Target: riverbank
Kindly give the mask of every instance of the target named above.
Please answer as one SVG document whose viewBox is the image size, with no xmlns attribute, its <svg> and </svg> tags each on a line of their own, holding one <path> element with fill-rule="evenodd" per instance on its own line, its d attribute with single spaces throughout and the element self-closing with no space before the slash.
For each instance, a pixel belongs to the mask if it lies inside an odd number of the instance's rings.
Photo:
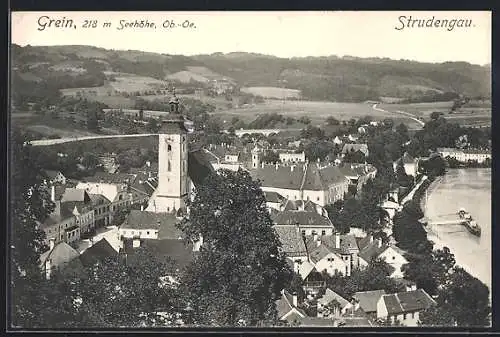
<svg viewBox="0 0 500 337">
<path fill-rule="evenodd" d="M 481 237 L 472 236 L 462 225 L 431 225 L 425 226 L 428 240 L 434 243 L 434 249 L 441 249 L 447 246 L 455 257 L 456 265 L 461 267 L 471 275 L 485 284 L 491 290 L 491 169 L 449 169 L 445 175 L 437 178 L 428 186 L 419 202 L 420 207 L 426 218 L 431 219 L 456 213 L 462 207 L 471 212 L 474 219 L 476 219 L 482 228 Z"/>
<path fill-rule="evenodd" d="M 423 197 L 427 194 L 427 195 L 433 192 L 432 191 L 438 187 L 441 182 L 443 178 L 443 176 L 439 176 L 433 179 L 430 184 L 422 193 L 419 203 L 421 211 L 425 214 L 425 211 L 427 203 L 427 198 Z"/>
</svg>

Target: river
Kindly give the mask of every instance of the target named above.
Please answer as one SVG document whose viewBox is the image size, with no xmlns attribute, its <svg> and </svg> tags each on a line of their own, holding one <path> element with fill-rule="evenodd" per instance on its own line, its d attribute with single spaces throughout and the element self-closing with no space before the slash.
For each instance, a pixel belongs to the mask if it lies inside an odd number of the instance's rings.
<svg viewBox="0 0 500 337">
<path fill-rule="evenodd" d="M 440 216 L 456 213 L 462 207 L 466 209 L 481 227 L 482 232 L 479 238 L 469 233 L 466 228 L 460 225 L 430 225 L 428 229 L 428 238 L 434 242 L 437 249 L 447 245 L 455 256 L 456 263 L 487 285 L 491 292 L 491 182 L 491 169 L 449 169 L 445 176 L 434 182 L 427 191 L 427 197 L 425 204 L 425 216 L 431 219 Z"/>
</svg>

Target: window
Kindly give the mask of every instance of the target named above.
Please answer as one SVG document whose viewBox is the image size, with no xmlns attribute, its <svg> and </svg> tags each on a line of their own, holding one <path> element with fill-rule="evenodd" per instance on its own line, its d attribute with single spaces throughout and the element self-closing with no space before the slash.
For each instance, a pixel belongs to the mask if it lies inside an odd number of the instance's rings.
<svg viewBox="0 0 500 337">
<path fill-rule="evenodd" d="M 184 135 L 182 138 L 182 142 L 185 142 L 186 139 Z"/>
<path fill-rule="evenodd" d="M 167 151 L 169 151 L 169 153 L 172 149 L 171 145 L 169 143 L 167 146 Z"/>
<path fill-rule="evenodd" d="M 393 256 L 392 259 L 395 260 L 395 256 Z"/>
<path fill-rule="evenodd" d="M 306 235 L 306 231 L 304 230 L 301 231 L 303 237 L 304 236 Z"/>
<path fill-rule="evenodd" d="M 406 320 L 407 316 L 407 315 L 405 312 L 403 315 L 403 320 Z"/>
<path fill-rule="evenodd" d="M 307 201 L 311 200 L 310 199 L 308 195 L 307 197 Z"/>
<path fill-rule="evenodd" d="M 312 235 L 316 235 L 317 234 L 315 230 L 312 230 Z"/>
<path fill-rule="evenodd" d="M 321 200 L 319 199 L 321 198 L 317 197 L 317 201 Z"/>
<path fill-rule="evenodd" d="M 149 233 L 151 232 L 147 231 L 147 235 L 151 234 Z"/>
<path fill-rule="evenodd" d="M 415 312 L 412 312 L 411 315 L 412 319 L 415 318 Z"/>
<path fill-rule="evenodd" d="M 321 233 L 322 236 L 326 235 L 326 231 L 324 230 L 322 230 L 322 235 Z"/>
<path fill-rule="evenodd" d="M 167 171 L 169 171 L 170 173 L 171 169 L 171 163 L 172 162 L 168 161 L 167 166 Z"/>
</svg>

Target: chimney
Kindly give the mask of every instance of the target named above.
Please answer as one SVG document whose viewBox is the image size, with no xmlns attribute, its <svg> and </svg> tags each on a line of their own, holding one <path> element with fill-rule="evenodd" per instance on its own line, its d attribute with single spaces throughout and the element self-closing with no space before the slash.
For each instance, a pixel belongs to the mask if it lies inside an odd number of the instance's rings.
<svg viewBox="0 0 500 337">
<path fill-rule="evenodd" d="M 291 165 L 290 168 L 291 168 L 291 172 L 295 171 L 294 170 L 294 165 Z"/>
<path fill-rule="evenodd" d="M 144 211 L 144 205 L 141 205 L 141 206 L 140 210 L 143 211 Z"/>
<path fill-rule="evenodd" d="M 296 227 L 297 234 L 298 233 L 300 233 L 300 226 L 297 222 Z"/>
<path fill-rule="evenodd" d="M 382 247 L 382 241 L 379 237 L 376 241 L 377 241 L 377 247 L 380 248 Z"/>
<path fill-rule="evenodd" d="M 49 241 L 49 247 L 50 251 L 54 249 L 55 245 L 55 240 L 54 238 L 50 238 Z"/>
<path fill-rule="evenodd" d="M 358 310 L 360 306 L 359 301 L 355 300 L 354 303 L 354 311 L 357 311 Z"/>
<path fill-rule="evenodd" d="M 150 161 L 146 161 L 146 166 L 149 167 L 151 166 L 151 162 Z"/>
<path fill-rule="evenodd" d="M 278 170 L 279 166 L 279 165 L 277 162 L 275 165 L 275 169 Z"/>
<path fill-rule="evenodd" d="M 322 243 L 321 238 L 318 237 L 316 240 L 316 245 L 318 248 L 321 244 Z"/>
<path fill-rule="evenodd" d="M 313 235 L 313 240 L 316 241 L 320 241 L 318 239 L 318 235 L 319 234 L 315 233 Z"/>
<path fill-rule="evenodd" d="M 293 293 L 292 298 L 293 306 L 296 307 L 298 306 L 298 298 L 297 293 Z"/>
<path fill-rule="evenodd" d="M 93 246 L 93 238 L 90 238 L 89 241 L 88 249 L 89 248 Z"/>
<path fill-rule="evenodd" d="M 140 239 L 141 238 L 134 238 L 133 241 L 133 248 L 137 248 L 140 247 L 141 244 Z"/>
<path fill-rule="evenodd" d="M 148 177 L 150 180 L 151 176 L 151 172 L 148 172 Z"/>
<path fill-rule="evenodd" d="M 51 201 L 53 202 L 57 201 L 55 199 L 55 187 L 53 184 L 51 187 Z"/>
<path fill-rule="evenodd" d="M 369 234 L 370 235 L 370 239 L 369 240 L 370 244 L 373 243 L 373 235 Z"/>
<path fill-rule="evenodd" d="M 338 248 L 336 249 L 340 248 L 340 235 L 337 231 L 337 233 L 335 233 L 335 248 Z"/>
</svg>

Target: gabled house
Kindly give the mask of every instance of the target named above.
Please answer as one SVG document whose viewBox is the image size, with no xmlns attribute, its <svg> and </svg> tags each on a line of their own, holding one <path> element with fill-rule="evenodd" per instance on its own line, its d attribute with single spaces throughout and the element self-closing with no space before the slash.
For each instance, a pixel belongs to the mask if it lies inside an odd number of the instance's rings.
<svg viewBox="0 0 500 337">
<path fill-rule="evenodd" d="M 298 211 L 315 212 L 325 217 L 328 217 L 328 213 L 324 207 L 309 200 L 293 200 L 287 199 L 283 200 L 279 207 L 279 211 Z"/>
<path fill-rule="evenodd" d="M 90 194 L 89 194 L 94 212 L 94 223 L 96 228 L 99 228 L 110 225 L 112 220 L 112 213 L 110 209 L 111 205 L 111 201 L 101 194 Z"/>
<path fill-rule="evenodd" d="M 384 290 L 374 290 L 372 291 L 366 291 L 356 292 L 353 296 L 354 300 L 358 303 L 361 309 L 368 315 L 374 318 L 377 316 L 377 305 L 379 300 L 382 296 L 386 294 Z"/>
<path fill-rule="evenodd" d="M 433 298 L 422 289 L 385 295 L 382 295 L 377 304 L 377 318 L 383 320 L 389 319 L 392 322 L 399 321 L 400 324 L 406 326 L 418 326 L 420 312 L 421 312 L 437 304 Z"/>
<path fill-rule="evenodd" d="M 298 228 L 290 226 L 275 225 L 273 227 L 281 244 L 281 249 L 288 259 L 293 271 L 302 275 L 311 271 L 313 266 L 308 263 L 308 256 L 305 244 L 302 236 Z"/>
<path fill-rule="evenodd" d="M 334 275 L 337 271 L 338 272 L 349 277 L 350 273 L 350 260 L 338 253 L 334 250 L 329 249 L 326 245 L 322 244 L 320 237 L 316 238 L 310 238 L 306 241 L 310 262 L 314 264 L 315 268 L 319 273 L 326 272 L 330 275 Z"/>
<path fill-rule="evenodd" d="M 84 267 L 88 267 L 93 265 L 97 262 L 100 262 L 110 257 L 117 256 L 118 253 L 105 238 L 104 238 L 94 243 L 92 243 L 91 246 L 82 252 L 79 257 L 81 262 Z"/>
<path fill-rule="evenodd" d="M 402 278 L 403 276 L 402 267 L 409 262 L 407 260 L 404 256 L 404 251 L 403 251 L 394 245 L 383 244 L 381 239 L 373 239 L 373 235 L 369 235 L 359 242 L 360 251 L 358 255 L 361 267 L 367 267 L 375 257 L 383 260 L 392 267 L 392 272 L 390 276 L 392 278 Z"/>
<path fill-rule="evenodd" d="M 337 318 L 345 314 L 349 310 L 353 307 L 353 304 L 329 288 L 327 288 L 324 295 L 317 300 L 317 309 L 318 317 L 327 317 L 325 318 L 333 317 Z"/>
<path fill-rule="evenodd" d="M 60 171 L 48 170 L 44 170 L 43 173 L 45 177 L 46 182 L 48 185 L 57 184 L 65 185 L 66 183 L 66 177 Z"/>
<path fill-rule="evenodd" d="M 160 239 L 161 237 L 160 233 L 169 237 L 179 238 L 182 236 L 182 232 L 174 226 L 180 221 L 175 215 L 168 213 L 160 213 L 145 211 L 131 210 L 123 224 L 119 228 L 119 236 L 125 239 L 141 238 L 144 239 Z"/>
<path fill-rule="evenodd" d="M 94 211 L 92 200 L 88 192 L 82 189 L 68 188 L 67 187 L 61 199 L 61 209 L 69 212 L 75 216 L 76 220 L 75 219 L 76 224 L 79 228 L 81 235 L 92 232 L 95 228 Z"/>
<path fill-rule="evenodd" d="M 41 254 L 40 259 L 40 266 L 42 271 L 47 279 L 50 279 L 52 275 L 56 270 L 61 271 L 70 264 L 73 260 L 78 259 L 80 254 L 73 248 L 65 242 L 60 242 L 56 245 L 55 242 L 52 238 L 49 242 L 49 250 Z"/>
<path fill-rule="evenodd" d="M 284 200 L 283 196 L 276 192 L 264 192 L 264 196 L 266 200 L 266 204 L 269 209 L 271 208 L 276 210 L 280 210 L 280 208 Z"/>
<path fill-rule="evenodd" d="M 321 215 L 316 212 L 298 211 L 282 211 L 271 217 L 273 223 L 277 225 L 297 227 L 298 226 L 302 235 L 331 235 L 335 229 L 329 218 Z"/>
<path fill-rule="evenodd" d="M 307 317 L 307 315 L 302 309 L 298 308 L 298 296 L 295 294 L 291 294 L 287 291 L 283 289 L 280 299 L 276 301 L 276 306 L 278 314 L 278 319 L 283 321 L 287 321 L 291 323 L 298 322 L 298 320 L 302 318 Z"/>
<path fill-rule="evenodd" d="M 405 152 L 403 156 L 394 162 L 393 165 L 394 172 L 398 171 L 397 170 L 398 165 L 400 165 L 401 161 L 405 170 L 406 174 L 411 176 L 416 177 L 418 170 L 418 159 L 414 158 L 406 152 Z"/>
</svg>

